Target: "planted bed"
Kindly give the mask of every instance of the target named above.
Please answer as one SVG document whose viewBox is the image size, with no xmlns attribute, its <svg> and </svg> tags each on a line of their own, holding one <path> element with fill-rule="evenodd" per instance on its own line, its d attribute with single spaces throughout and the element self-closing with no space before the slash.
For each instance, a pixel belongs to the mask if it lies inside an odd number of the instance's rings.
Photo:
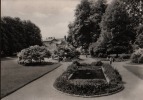
<svg viewBox="0 0 143 100">
<path fill-rule="evenodd" d="M 75 62 L 72 63 L 62 75 L 57 78 L 54 84 L 54 87 L 58 90 L 64 93 L 70 94 L 76 96 L 90 97 L 97 96 L 109 95 L 110 94 L 116 93 L 122 90 L 123 89 L 122 78 L 118 71 L 111 66 L 112 65 L 101 63 L 103 62 L 94 62 L 90 64 Z"/>
</svg>

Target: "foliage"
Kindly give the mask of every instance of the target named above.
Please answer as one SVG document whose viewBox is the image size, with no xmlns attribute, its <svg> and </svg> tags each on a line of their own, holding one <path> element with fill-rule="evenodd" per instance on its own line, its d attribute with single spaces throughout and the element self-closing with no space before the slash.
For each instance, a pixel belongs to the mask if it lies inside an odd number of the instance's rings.
<svg viewBox="0 0 143 100">
<path fill-rule="evenodd" d="M 41 37 L 40 30 L 35 24 L 28 20 L 29 21 L 24 20 L 20 20 L 19 18 L 6 17 L 2 17 L 0 22 L 1 24 L 1 55 L 4 56 L 9 56 L 13 55 L 13 54 L 18 52 L 23 49 L 33 45 L 42 45 L 42 41 Z"/>
<path fill-rule="evenodd" d="M 126 8 L 125 8 L 129 17 L 130 22 L 131 22 L 129 26 L 132 32 L 136 34 L 136 40 L 131 43 L 135 42 L 133 43 L 135 44 L 140 48 L 142 48 L 143 46 L 143 15 L 142 17 L 143 13 L 143 1 L 141 0 L 122 0 L 122 3 L 123 1 L 125 6 L 126 4 Z"/>
<path fill-rule="evenodd" d="M 74 48 L 75 47 L 70 46 L 68 47 L 62 47 L 58 48 L 58 56 L 61 57 L 65 58 L 63 57 L 71 59 L 75 58 L 79 58 L 80 54 L 81 53 Z"/>
<path fill-rule="evenodd" d="M 106 6 L 106 1 L 104 0 L 99 0 L 95 2 L 94 0 L 82 0 L 80 4 L 77 7 L 75 13 L 75 18 L 74 22 L 69 24 L 69 32 L 67 40 L 69 43 L 76 47 L 82 46 L 82 48 L 87 49 L 90 43 L 94 42 L 92 41 L 96 42 L 98 38 L 100 33 L 100 29 L 99 24 L 101 20 L 101 18 L 104 12 L 105 12 Z"/>
<path fill-rule="evenodd" d="M 96 43 L 92 43 L 90 46 L 90 50 L 93 50 L 93 56 L 99 57 L 98 56 L 99 53 L 106 54 L 111 54 L 132 53 L 133 51 L 132 45 L 138 45 L 138 47 L 142 48 L 142 42 L 143 38 L 142 34 L 143 16 L 142 18 L 143 10 L 143 4 L 142 0 L 113 0 L 108 6 L 106 9 L 106 11 L 103 16 L 102 19 L 100 27 L 101 29 L 101 33 Z"/>
<path fill-rule="evenodd" d="M 73 65 L 74 64 L 78 66 L 81 64 L 77 61 L 73 61 Z"/>
<path fill-rule="evenodd" d="M 109 64 L 103 64 L 104 73 L 106 74 L 108 78 L 110 83 L 112 84 L 121 83 L 122 82 L 122 78 L 117 69 L 115 69 Z"/>
<path fill-rule="evenodd" d="M 136 63 L 143 63 L 143 49 L 139 49 L 137 50 L 132 54 L 131 58 L 131 62 Z"/>
<path fill-rule="evenodd" d="M 101 25 L 102 30 L 104 35 L 110 34 L 111 35 L 107 36 L 109 39 L 107 43 L 107 53 L 116 53 L 114 54 L 127 53 L 131 48 L 131 46 L 130 41 L 134 40 L 135 34 L 130 31 L 130 27 L 127 26 L 130 24 L 129 18 L 125 9 L 126 6 L 119 0 L 115 0 L 117 1 L 113 1 L 113 3 L 109 6 L 108 7 L 105 14 L 104 14 Z M 107 32 L 106 34 L 103 32 Z"/>
<path fill-rule="evenodd" d="M 139 48 L 143 48 L 143 24 L 141 27 L 140 25 L 137 29 L 137 37 L 135 43 L 136 44 L 137 44 Z"/>
<path fill-rule="evenodd" d="M 107 68 L 103 68 L 105 69 L 105 73 L 110 75 L 106 75 L 109 76 L 110 80 L 109 84 L 106 80 L 102 79 L 70 79 L 69 77 L 76 71 L 87 68 L 92 70 L 93 71 L 92 69 L 94 66 L 94 70 L 98 71 L 100 67 L 101 70 L 101 66 L 99 67 L 100 66 L 96 66 L 93 64 L 86 64 L 75 62 L 67 68 L 67 69 L 62 75 L 57 78 L 54 84 L 54 87 L 60 91 L 71 94 L 83 96 L 93 96 L 97 95 L 99 96 L 103 94 L 108 94 L 121 90 L 123 86 L 122 87 L 121 81 L 122 83 L 122 79 L 118 71 L 113 69 L 110 64 L 109 66 L 108 64 Z M 76 63 L 80 64 L 79 65 L 75 64 Z M 106 67 L 106 64 L 103 66 Z"/>
<path fill-rule="evenodd" d="M 142 18 L 143 12 L 143 1 L 141 0 L 120 0 L 125 3 L 123 4 L 126 5 L 126 8 L 125 8 L 129 16 L 129 20 L 130 19 L 132 23 L 130 25 L 133 29 L 137 29 L 135 28 L 141 25 L 143 25 L 143 16 Z"/>
<path fill-rule="evenodd" d="M 40 63 L 41 65 L 41 62 L 44 62 L 44 58 L 47 57 L 48 59 L 51 55 L 51 53 L 45 48 L 47 47 L 41 46 L 41 47 L 37 45 L 33 46 L 32 46 L 28 48 L 21 50 L 21 51 L 18 55 L 18 59 L 19 57 L 18 62 L 21 64 L 27 65 L 35 63 L 38 64 Z"/>
<path fill-rule="evenodd" d="M 119 57 L 119 58 L 124 59 L 129 59 L 131 56 L 131 54 L 121 54 Z"/>
<path fill-rule="evenodd" d="M 98 62 L 92 62 L 91 65 L 96 66 L 102 66 L 104 64 L 100 61 L 96 61 Z"/>
</svg>

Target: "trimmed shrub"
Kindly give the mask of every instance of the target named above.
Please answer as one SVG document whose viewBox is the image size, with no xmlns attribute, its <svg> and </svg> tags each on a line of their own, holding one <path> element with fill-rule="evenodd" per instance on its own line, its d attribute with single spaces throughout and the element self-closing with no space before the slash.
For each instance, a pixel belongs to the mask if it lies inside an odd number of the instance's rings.
<svg viewBox="0 0 143 100">
<path fill-rule="evenodd" d="M 59 51 L 58 55 L 59 57 L 66 58 L 65 61 L 67 59 L 71 60 L 72 59 L 79 58 L 80 54 L 79 50 L 78 52 L 74 47 L 62 47 L 58 48 L 58 53 Z"/>
<path fill-rule="evenodd" d="M 43 63 L 44 61 L 45 63 L 44 58 L 48 58 L 52 55 L 51 54 L 46 48 L 47 47 L 42 46 L 34 45 L 36 46 L 31 46 L 28 48 L 21 50 L 20 54 L 19 52 L 18 55 L 18 63 L 24 65 L 34 65 L 38 64 L 38 65 Z"/>
<path fill-rule="evenodd" d="M 109 64 L 103 64 L 102 68 L 103 67 L 104 68 L 104 72 L 107 76 L 109 79 L 110 83 L 114 84 L 121 83 L 122 82 L 122 78 L 117 69 L 115 69 Z"/>
<path fill-rule="evenodd" d="M 100 61 L 96 61 L 98 62 L 92 62 L 91 65 L 96 66 L 102 66 L 104 64 Z"/>
<path fill-rule="evenodd" d="M 112 68 L 111 65 L 106 64 L 104 65 L 103 63 L 104 72 L 106 75 L 110 80 L 109 84 L 106 79 L 97 79 L 96 78 L 90 79 L 85 79 L 71 78 L 71 77 L 75 71 L 88 69 L 92 70 L 93 66 L 94 68 L 94 70 L 98 71 L 99 69 L 103 71 L 101 68 L 101 66 L 94 66 L 95 62 L 92 64 L 86 64 L 84 63 L 78 64 L 80 63 L 76 61 L 73 63 L 72 63 L 62 75 L 58 77 L 54 83 L 54 87 L 60 91 L 71 94 L 85 96 L 92 96 L 106 94 L 115 92 L 121 90 L 123 88 L 123 84 L 121 83 L 122 79 L 118 71 L 117 70 Z M 79 66 L 77 65 L 79 64 Z M 108 68 L 105 68 L 106 67 Z"/>
<path fill-rule="evenodd" d="M 136 63 L 143 63 L 143 49 L 139 49 L 137 50 L 132 54 L 131 58 L 131 62 Z"/>
<path fill-rule="evenodd" d="M 67 71 L 74 71 L 78 70 L 79 66 L 77 64 L 73 63 L 67 68 Z"/>
<path fill-rule="evenodd" d="M 80 63 L 77 61 L 73 61 L 73 65 L 74 64 L 78 66 L 80 66 Z"/>
<path fill-rule="evenodd" d="M 118 57 L 121 59 L 128 59 L 132 56 L 129 54 L 122 54 Z"/>
</svg>

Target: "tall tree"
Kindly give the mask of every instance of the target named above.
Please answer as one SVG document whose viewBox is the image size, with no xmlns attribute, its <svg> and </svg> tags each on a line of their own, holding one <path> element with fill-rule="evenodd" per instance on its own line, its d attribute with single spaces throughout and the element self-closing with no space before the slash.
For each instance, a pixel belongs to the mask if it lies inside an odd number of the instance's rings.
<svg viewBox="0 0 143 100">
<path fill-rule="evenodd" d="M 101 37 L 103 38 L 102 42 L 101 43 L 105 41 L 104 39 L 106 39 L 102 37 L 102 36 L 106 37 L 104 35 L 109 38 L 107 42 L 106 43 L 107 50 L 105 50 L 109 53 L 116 53 L 114 54 L 127 53 L 131 48 L 131 44 L 132 40 L 136 39 L 135 38 L 135 34 L 130 30 L 129 24 L 130 26 L 130 21 L 127 13 L 125 9 L 126 5 L 124 5 L 124 3 L 119 0 L 116 0 L 112 2 L 113 3 L 109 5 L 106 11 L 106 12 L 103 17 L 101 25 L 102 30 L 102 34 Z"/>
<path fill-rule="evenodd" d="M 90 28 L 91 28 L 90 32 L 92 33 L 92 42 L 96 42 L 99 37 L 99 36 L 101 32 L 100 25 L 102 18 L 102 17 L 105 12 L 107 5 L 107 4 L 106 0 L 97 0 L 95 3 L 95 0 L 92 0 L 91 3 L 91 7 L 90 5 L 91 9 L 89 18 L 90 24 Z"/>
<path fill-rule="evenodd" d="M 125 3 L 123 4 L 127 6 L 125 8 L 129 16 L 129 17 L 132 22 L 132 26 L 134 27 L 138 27 L 139 25 L 143 25 L 143 1 L 141 0 L 120 0 Z"/>
<path fill-rule="evenodd" d="M 100 30 L 99 24 L 101 20 L 101 18 L 102 16 L 105 11 L 106 7 L 106 3 L 105 0 L 98 0 L 97 2 L 89 0 L 82 0 L 80 4 L 77 6 L 75 14 L 75 18 L 74 22 L 69 24 L 69 31 L 68 38 L 67 40 L 76 47 L 81 46 L 82 46 L 82 47 L 87 49 L 88 48 L 90 43 L 97 41 L 98 36 L 99 38 Z"/>
<path fill-rule="evenodd" d="M 94 48 L 94 52 L 98 54 L 99 53 L 121 53 L 132 52 L 132 48 L 133 49 L 131 45 L 135 42 L 139 47 L 142 47 L 142 34 L 143 16 L 143 1 L 141 0 L 114 0 L 108 6 L 104 15 L 102 19 L 101 26 L 101 34 L 98 40 L 92 47 Z"/>
<path fill-rule="evenodd" d="M 138 27 L 137 30 L 137 34 L 138 34 L 136 39 L 135 44 L 139 46 L 137 47 L 143 48 L 143 25 L 142 25 Z"/>
<path fill-rule="evenodd" d="M 2 17 L 1 20 L 1 49 L 1 54 L 4 55 L 13 55 L 13 53 L 19 52 L 21 50 L 30 46 L 35 45 L 42 45 L 42 41 L 41 37 L 40 30 L 36 25 L 29 21 L 24 21 L 20 20 L 20 18 L 4 17 Z"/>
</svg>

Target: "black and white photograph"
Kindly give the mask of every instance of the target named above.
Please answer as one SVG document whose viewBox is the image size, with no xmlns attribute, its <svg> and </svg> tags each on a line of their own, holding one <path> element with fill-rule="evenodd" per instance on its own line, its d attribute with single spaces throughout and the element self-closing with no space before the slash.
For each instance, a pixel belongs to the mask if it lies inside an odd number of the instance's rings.
<svg viewBox="0 0 143 100">
<path fill-rule="evenodd" d="M 143 100 L 143 0 L 1 0 L 1 8 L 0 35 L 1 43 L 0 41 L 1 63 L 1 100 Z"/>
</svg>

